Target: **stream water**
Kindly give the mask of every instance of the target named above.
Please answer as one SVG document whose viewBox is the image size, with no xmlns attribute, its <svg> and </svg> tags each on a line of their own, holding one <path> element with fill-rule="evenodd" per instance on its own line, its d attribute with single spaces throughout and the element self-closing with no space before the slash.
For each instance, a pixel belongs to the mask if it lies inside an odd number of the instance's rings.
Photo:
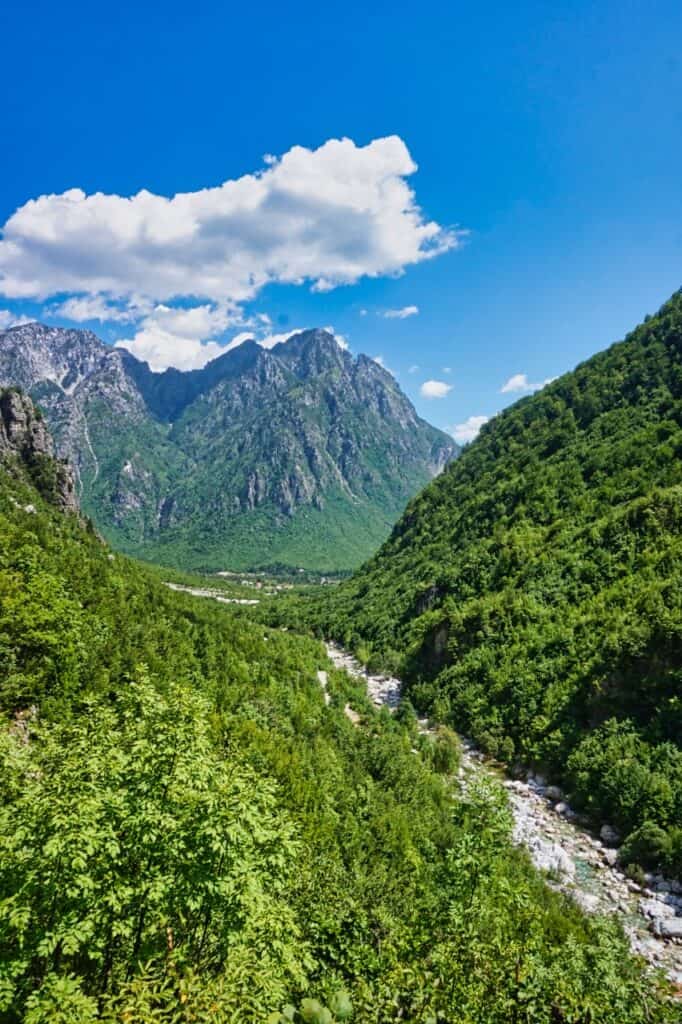
<svg viewBox="0 0 682 1024">
<path fill-rule="evenodd" d="M 507 790 L 514 821 L 514 840 L 526 847 L 536 867 L 547 874 L 548 885 L 569 895 L 588 913 L 611 914 L 619 919 L 635 952 L 643 956 L 652 966 L 662 969 L 674 983 L 682 988 L 682 883 L 648 874 L 644 887 L 626 877 L 617 865 L 617 852 L 613 846 L 578 826 L 571 810 L 556 787 L 546 785 L 545 780 L 531 774 L 523 781 L 506 778 L 497 765 L 487 758 L 468 740 L 462 738 L 463 754 L 458 780 L 463 788 L 479 773 L 497 777 Z M 331 643 L 326 643 L 327 654 L 334 666 L 362 679 L 372 702 L 394 711 L 400 702 L 401 684 L 397 678 L 371 674 L 353 657 Z M 224 597 L 219 591 L 167 583 L 172 589 L 228 603 L 257 604 L 259 600 Z M 328 704 L 327 673 L 319 670 L 318 679 Z M 354 724 L 359 725 L 360 717 L 348 705 L 344 711 Z M 421 731 L 429 732 L 428 720 L 419 720 Z"/>
<path fill-rule="evenodd" d="M 662 969 L 678 985 L 682 986 L 682 884 L 655 876 L 647 876 L 647 885 L 641 886 L 625 876 L 618 868 L 616 850 L 571 821 L 572 813 L 559 791 L 532 774 L 524 781 L 509 779 L 471 743 L 464 739 L 460 783 L 464 787 L 478 773 L 497 776 L 507 790 L 514 821 L 514 840 L 527 848 L 535 866 L 548 874 L 548 884 L 572 897 L 586 912 L 614 915 L 620 920 L 634 950 L 654 966 Z M 393 711 L 399 704 L 401 684 L 396 678 L 368 673 L 354 658 L 334 645 L 327 643 L 327 653 L 334 666 L 364 680 L 369 696 L 377 706 L 386 705 Z M 420 720 L 420 727 L 428 732 L 428 721 Z"/>
</svg>

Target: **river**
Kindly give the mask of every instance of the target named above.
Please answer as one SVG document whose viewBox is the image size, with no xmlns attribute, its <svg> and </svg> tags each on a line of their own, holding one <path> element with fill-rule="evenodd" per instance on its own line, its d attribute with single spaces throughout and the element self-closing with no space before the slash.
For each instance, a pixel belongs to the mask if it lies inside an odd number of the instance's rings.
<svg viewBox="0 0 682 1024">
<path fill-rule="evenodd" d="M 652 966 L 663 970 L 674 983 L 682 988 L 682 883 L 657 876 L 645 875 L 646 885 L 640 886 L 618 869 L 616 849 L 576 824 L 571 810 L 559 790 L 531 773 L 523 780 L 505 778 L 499 767 L 463 738 L 463 754 L 458 783 L 465 789 L 469 780 L 481 773 L 496 777 L 507 790 L 514 821 L 514 840 L 527 849 L 535 866 L 547 874 L 547 884 L 571 897 L 585 912 L 613 915 L 621 922 L 634 952 L 644 957 Z M 373 702 L 394 711 L 400 702 L 401 681 L 393 677 L 368 673 L 358 661 L 332 643 L 326 643 L 327 654 L 334 666 L 362 679 Z M 224 597 L 219 591 L 167 583 L 172 589 L 228 603 L 259 604 L 257 600 Z M 317 675 L 328 703 L 327 674 L 321 670 Z M 355 725 L 359 725 L 360 717 L 348 705 L 344 711 Z M 429 723 L 423 719 L 419 724 L 422 731 L 429 732 Z"/>
<path fill-rule="evenodd" d="M 602 913 L 617 917 L 629 938 L 633 951 L 641 955 L 652 965 L 663 970 L 674 983 L 682 987 L 682 884 L 649 875 L 645 886 L 638 885 L 618 869 L 616 849 L 569 820 L 572 813 L 559 790 L 532 774 L 522 781 L 508 778 L 470 742 L 463 738 L 463 754 L 459 780 L 463 787 L 479 773 L 496 776 L 507 790 L 514 821 L 514 840 L 527 849 L 535 866 L 548 874 L 548 885 L 569 895 L 588 913 Z M 397 678 L 369 673 L 356 660 L 333 644 L 326 643 L 327 653 L 334 666 L 364 680 L 369 696 L 377 706 L 386 705 L 393 711 L 399 705 L 401 684 Z M 679 937 L 663 938 L 661 932 L 676 933 L 679 928 Z M 422 731 L 429 731 L 427 720 L 419 720 Z"/>
</svg>

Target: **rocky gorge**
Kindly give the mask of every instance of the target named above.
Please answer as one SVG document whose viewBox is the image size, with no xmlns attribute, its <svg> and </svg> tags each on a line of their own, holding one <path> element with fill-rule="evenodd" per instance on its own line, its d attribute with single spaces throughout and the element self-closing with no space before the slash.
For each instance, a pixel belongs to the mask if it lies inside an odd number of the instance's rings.
<svg viewBox="0 0 682 1024">
<path fill-rule="evenodd" d="M 514 840 L 527 850 L 535 867 L 547 876 L 547 884 L 571 897 L 586 913 L 614 915 L 622 924 L 634 952 L 640 955 L 654 968 L 663 970 L 674 984 L 682 987 L 682 883 L 651 874 L 643 875 L 643 885 L 627 876 L 618 865 L 617 834 L 609 825 L 602 826 L 599 836 L 593 835 L 579 820 L 566 801 L 560 789 L 532 772 L 515 779 L 506 777 L 500 765 L 488 758 L 464 737 L 458 783 L 464 788 L 475 778 L 483 774 L 498 779 L 507 792 L 514 820 Z M 368 672 L 356 659 L 333 644 L 326 643 L 327 653 L 334 666 L 362 679 L 373 702 L 394 711 L 400 703 L 401 682 L 397 678 Z M 422 731 L 431 731 L 429 720 L 420 719 Z"/>
</svg>

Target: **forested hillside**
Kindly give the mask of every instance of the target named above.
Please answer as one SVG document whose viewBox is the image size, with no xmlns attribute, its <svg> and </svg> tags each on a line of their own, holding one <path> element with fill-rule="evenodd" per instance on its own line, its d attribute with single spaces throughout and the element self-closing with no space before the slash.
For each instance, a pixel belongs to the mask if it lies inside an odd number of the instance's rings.
<svg viewBox="0 0 682 1024">
<path fill-rule="evenodd" d="M 567 787 L 573 805 L 597 822 L 609 821 L 625 840 L 623 859 L 645 865 L 656 864 L 678 874 L 682 869 L 682 296 L 680 292 L 627 338 L 496 417 L 448 470 L 413 501 L 378 554 L 309 617 L 367 658 L 401 669 L 414 704 L 471 736 L 494 756 L 539 765 Z"/>
<path fill-rule="evenodd" d="M 499 790 L 482 788 L 457 799 L 449 777 L 457 765 L 456 744 L 446 731 L 436 740 L 417 736 L 413 723 L 377 713 L 344 674 L 333 672 L 317 642 L 233 617 L 227 609 L 171 593 L 140 567 L 112 553 L 75 512 L 57 511 L 50 488 L 37 492 L 27 450 L 9 444 L 0 462 L 0 705 L 0 1018 L 8 1024 L 119 1022 L 385 1022 L 510 1024 L 674 1022 L 677 1008 L 662 1003 L 613 922 L 585 918 L 572 903 L 549 890 L 510 841 L 509 815 Z M 329 706 L 315 675 L 320 667 L 329 671 Z M 347 700 L 361 715 L 356 727 L 343 712 Z"/>
</svg>

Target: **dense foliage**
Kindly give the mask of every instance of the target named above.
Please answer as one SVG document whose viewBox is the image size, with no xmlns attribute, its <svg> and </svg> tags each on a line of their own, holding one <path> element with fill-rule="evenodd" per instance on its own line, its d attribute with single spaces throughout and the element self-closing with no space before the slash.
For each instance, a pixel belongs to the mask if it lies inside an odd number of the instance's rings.
<svg viewBox="0 0 682 1024">
<path fill-rule="evenodd" d="M 147 571 L 112 552 L 73 516 L 60 515 L 44 503 L 15 464 L 0 470 L 0 628 L 3 723 L 0 733 L 0 1018 L 9 1024 L 90 1024 L 94 1022 L 280 1022 L 384 1021 L 554 1024 L 672 1022 L 677 1009 L 660 1001 L 615 923 L 585 917 L 567 900 L 550 891 L 510 840 L 509 813 L 500 789 L 483 787 L 457 799 L 448 775 L 456 766 L 456 748 L 445 734 L 435 741 L 416 734 L 414 718 L 374 712 L 358 685 L 331 669 L 318 642 L 235 617 L 223 606 L 172 593 Z M 322 667 L 329 672 L 327 705 L 316 675 Z M 362 717 L 356 727 L 343 712 L 349 702 Z"/>
<path fill-rule="evenodd" d="M 414 704 L 471 735 L 491 753 L 511 762 L 518 758 L 542 767 L 566 786 L 575 805 L 597 821 L 609 821 L 628 839 L 623 856 L 682 872 L 682 299 L 679 293 L 629 337 L 496 417 L 446 472 L 413 501 L 376 558 L 307 616 L 367 657 L 401 669 Z"/>
</svg>

